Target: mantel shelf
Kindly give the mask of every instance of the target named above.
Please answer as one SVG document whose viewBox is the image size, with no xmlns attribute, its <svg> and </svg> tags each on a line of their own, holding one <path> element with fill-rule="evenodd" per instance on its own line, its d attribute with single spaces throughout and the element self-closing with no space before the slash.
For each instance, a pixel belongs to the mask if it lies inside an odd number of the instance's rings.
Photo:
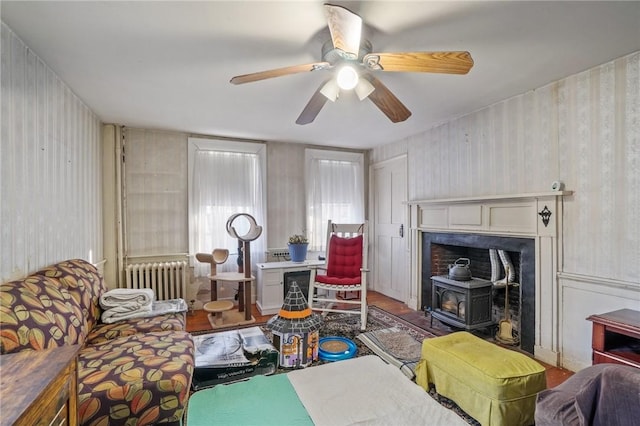
<svg viewBox="0 0 640 426">
<path fill-rule="evenodd" d="M 573 194 L 573 191 L 564 190 L 562 191 L 554 191 L 531 193 L 505 194 L 491 195 L 467 197 L 442 199 L 416 200 L 408 201 L 407 205 L 443 204 L 464 203 L 483 201 L 506 200 L 531 199 L 547 197 L 553 197 L 568 196 Z"/>
</svg>

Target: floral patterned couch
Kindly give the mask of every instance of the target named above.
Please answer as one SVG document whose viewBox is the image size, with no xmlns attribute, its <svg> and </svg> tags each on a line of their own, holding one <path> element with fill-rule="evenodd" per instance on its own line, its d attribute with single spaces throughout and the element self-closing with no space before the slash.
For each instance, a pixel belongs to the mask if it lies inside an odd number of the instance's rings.
<svg viewBox="0 0 640 426">
<path fill-rule="evenodd" d="M 100 295 L 106 291 L 103 278 L 93 265 L 83 260 L 76 259 L 58 263 L 22 279 L 0 285 L 0 353 L 4 354 L 28 350 L 39 350 L 66 345 L 81 345 L 78 360 L 78 400 L 79 420 L 82 425 L 123 425 L 180 424 L 189 394 L 194 366 L 194 346 L 190 334 L 184 331 L 185 313 L 172 313 L 154 317 L 133 319 L 110 324 L 100 323 L 101 309 L 99 305 Z"/>
</svg>

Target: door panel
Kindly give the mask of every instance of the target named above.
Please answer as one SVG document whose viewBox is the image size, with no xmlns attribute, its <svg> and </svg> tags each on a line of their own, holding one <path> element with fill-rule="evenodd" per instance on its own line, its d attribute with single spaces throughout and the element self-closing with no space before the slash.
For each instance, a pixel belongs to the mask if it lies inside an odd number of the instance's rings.
<svg viewBox="0 0 640 426">
<path fill-rule="evenodd" d="M 409 294 L 408 265 L 406 234 L 406 216 L 407 182 L 406 157 L 404 156 L 372 166 L 373 214 L 375 238 L 373 273 L 374 289 L 388 296 L 406 303 Z M 400 235 L 402 226 L 405 235 Z"/>
</svg>

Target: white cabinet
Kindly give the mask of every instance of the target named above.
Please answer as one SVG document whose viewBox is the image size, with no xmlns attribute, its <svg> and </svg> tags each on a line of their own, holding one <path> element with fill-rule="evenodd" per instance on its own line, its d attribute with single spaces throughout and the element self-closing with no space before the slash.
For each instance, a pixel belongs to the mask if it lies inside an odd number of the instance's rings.
<svg viewBox="0 0 640 426">
<path fill-rule="evenodd" d="M 257 274 L 257 293 L 256 306 L 262 315 L 269 315 L 278 313 L 284 301 L 284 274 L 289 272 L 306 271 L 310 270 L 311 266 L 323 265 L 325 261 L 310 260 L 301 263 L 291 262 L 275 262 L 261 263 L 257 264 L 258 273 Z"/>
<path fill-rule="evenodd" d="M 277 313 L 283 302 L 283 291 L 284 282 L 282 269 L 258 269 L 257 294 L 256 304 L 259 311 L 264 315 Z"/>
</svg>

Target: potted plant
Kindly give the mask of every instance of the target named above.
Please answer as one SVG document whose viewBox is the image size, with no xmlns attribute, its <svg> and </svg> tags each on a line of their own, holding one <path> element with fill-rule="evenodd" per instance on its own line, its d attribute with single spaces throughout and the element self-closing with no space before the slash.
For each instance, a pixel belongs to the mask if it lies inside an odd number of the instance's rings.
<svg viewBox="0 0 640 426">
<path fill-rule="evenodd" d="M 305 235 L 300 234 L 296 234 L 289 237 L 288 247 L 291 261 L 299 263 L 304 262 L 306 259 L 308 244 L 308 240 Z"/>
</svg>

